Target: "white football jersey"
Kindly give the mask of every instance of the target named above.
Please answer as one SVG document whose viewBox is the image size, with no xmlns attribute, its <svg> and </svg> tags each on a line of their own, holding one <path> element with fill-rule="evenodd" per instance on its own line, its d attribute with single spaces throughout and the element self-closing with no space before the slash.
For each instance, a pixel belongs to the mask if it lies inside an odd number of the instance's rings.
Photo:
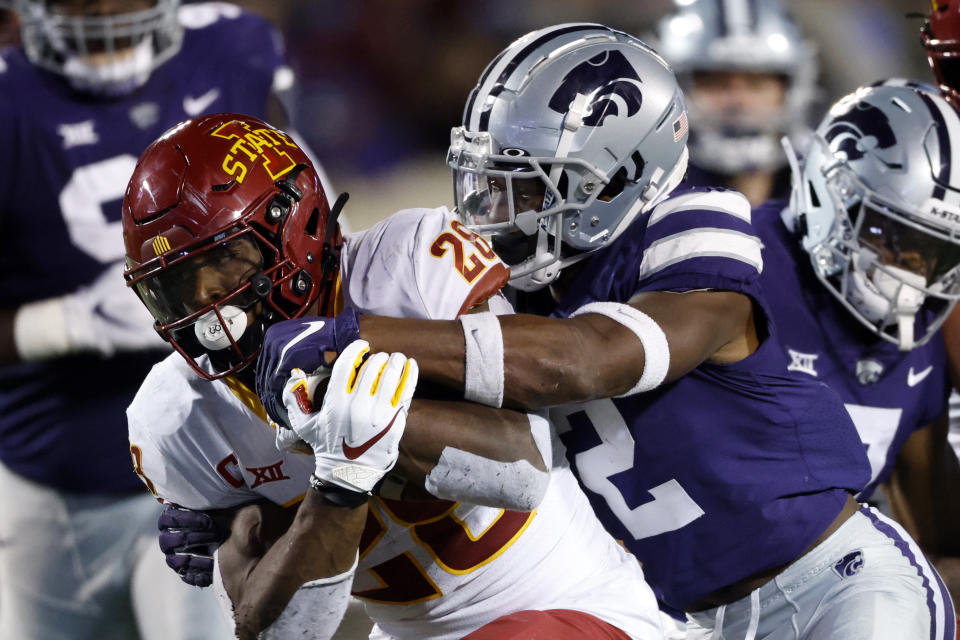
<svg viewBox="0 0 960 640">
<path fill-rule="evenodd" d="M 452 319 L 490 298 L 502 288 L 509 278 L 509 271 L 483 239 L 467 229 L 445 207 L 434 209 L 412 209 L 400 211 L 366 231 L 346 236 L 341 259 L 341 283 L 345 305 L 370 314 L 386 316 L 437 319 Z"/>
<path fill-rule="evenodd" d="M 353 594 L 363 599 L 375 626 L 371 638 L 456 639 L 499 617 L 518 610 L 566 608 L 591 613 L 637 638 L 662 638 L 655 599 L 637 562 L 603 530 L 565 461 L 564 452 L 555 450 L 550 486 L 538 510 L 528 513 L 444 501 L 418 502 L 373 499 L 360 547 L 360 560 L 353 584 Z M 304 495 L 313 466 L 312 454 L 278 451 L 260 402 L 244 386 L 232 381 L 206 381 L 198 377 L 176 353 L 154 367 L 128 411 L 131 445 L 138 473 L 159 497 L 192 509 L 224 508 L 264 497 L 280 505 L 294 504 Z M 367 313 L 449 319 L 496 294 L 510 274 L 484 241 L 465 229 L 447 209 L 402 210 L 367 231 L 346 236 L 341 259 L 341 284 L 345 303 Z"/>
</svg>

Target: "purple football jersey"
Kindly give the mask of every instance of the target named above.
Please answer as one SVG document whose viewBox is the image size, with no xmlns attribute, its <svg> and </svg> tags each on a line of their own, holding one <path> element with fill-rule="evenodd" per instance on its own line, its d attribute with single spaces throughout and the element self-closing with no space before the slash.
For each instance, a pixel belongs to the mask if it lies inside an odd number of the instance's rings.
<svg viewBox="0 0 960 640">
<path fill-rule="evenodd" d="M 760 242 L 752 229 L 748 202 L 732 191 L 683 188 L 636 221 L 609 246 L 588 259 L 552 313 L 561 317 L 592 301 L 627 302 L 636 292 L 717 289 L 742 292 L 754 301 L 760 346 L 756 352 L 740 362 L 722 366 L 705 363 L 679 380 L 627 398 L 606 399 L 550 410 L 570 461 L 602 521 L 643 563 L 645 574 L 667 605 L 681 610 L 711 591 L 797 558 L 839 513 L 848 495 L 861 489 L 868 480 L 868 464 L 857 434 L 838 397 L 819 381 L 798 378 L 788 372 L 759 286 Z"/>
<path fill-rule="evenodd" d="M 865 499 L 888 477 L 900 448 L 913 432 L 931 423 L 945 412 L 950 388 L 947 376 L 945 349 L 938 333 L 925 345 L 905 352 L 866 329 L 840 304 L 815 275 L 809 256 L 781 219 L 781 212 L 787 204 L 785 200 L 774 200 L 754 209 L 754 224 L 764 244 L 763 256 L 765 266 L 761 281 L 778 330 L 788 370 L 797 375 L 824 382 L 838 393 L 848 409 L 865 446 L 871 467 L 871 481 L 859 497 Z M 928 316 L 921 311 L 916 322 L 925 330 Z"/>
<path fill-rule="evenodd" d="M 0 252 L 0 295 L 6 308 L 71 292 L 95 280 L 107 266 L 124 258 L 119 205 L 140 152 L 171 125 L 201 113 L 225 111 L 264 117 L 275 73 L 284 63 L 278 37 L 267 22 L 230 5 L 213 3 L 183 6 L 179 13 L 186 30 L 181 51 L 154 72 L 145 86 L 116 101 L 98 99 L 72 91 L 62 77 L 31 65 L 20 48 L 6 50 L 0 60 L 0 166 L 5 177 L 0 183 L 0 224 L 4 237 L 4 251 Z M 130 469 L 125 410 L 152 364 L 165 354 L 159 352 L 104 358 L 84 356 L 0 367 L 0 458 L 11 469 L 32 480 L 73 492 L 142 492 L 143 486 Z M 98 310 L 109 318 L 109 309 Z"/>
</svg>

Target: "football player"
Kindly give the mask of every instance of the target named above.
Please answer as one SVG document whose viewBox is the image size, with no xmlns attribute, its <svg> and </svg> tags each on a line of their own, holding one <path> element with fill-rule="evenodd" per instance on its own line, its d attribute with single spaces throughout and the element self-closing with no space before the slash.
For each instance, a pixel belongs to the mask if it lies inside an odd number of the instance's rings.
<svg viewBox="0 0 960 640">
<path fill-rule="evenodd" d="M 220 550 L 212 579 L 244 638 L 264 630 L 273 638 L 293 630 L 322 638 L 335 630 L 351 587 L 377 625 L 376 637 L 459 638 L 496 619 L 496 629 L 473 637 L 480 639 L 565 628 L 583 638 L 662 638 L 654 597 L 636 562 L 602 528 L 561 454 L 554 465 L 550 432 L 543 416 L 419 398 L 404 412 L 416 382 L 416 367 L 401 355 L 372 354 L 357 375 L 352 374 L 364 350 L 344 342 L 321 404 L 304 372 L 287 385 L 280 407 L 295 430 L 272 428 L 254 391 L 253 367 L 267 326 L 306 313 L 330 313 L 345 303 L 372 312 L 450 319 L 479 304 L 509 308 L 496 294 L 509 272 L 490 248 L 443 208 L 401 211 L 367 231 L 341 239 L 335 220 L 342 200 L 330 211 L 310 161 L 286 134 L 252 118 L 222 113 L 184 122 L 160 137 L 140 158 L 122 207 L 129 281 L 155 319 L 158 330 L 177 351 L 153 368 L 128 410 L 130 446 L 138 473 L 156 496 L 190 510 L 226 510 L 232 536 Z M 203 565 L 197 558 L 204 516 L 177 508 L 165 516 L 171 561 L 189 580 L 202 581 Z M 331 339 L 333 323 L 292 320 L 284 347 L 265 367 L 290 372 L 307 354 L 298 347 L 318 332 Z M 379 482 L 398 458 L 401 473 Z M 295 516 L 276 521 L 275 514 L 298 506 Z"/>
<path fill-rule="evenodd" d="M 778 0 L 755 2 L 747 0 L 698 0 L 680 3 L 677 11 L 663 18 L 657 26 L 658 49 L 677 73 L 686 96 L 690 115 L 690 165 L 687 181 L 698 186 L 725 186 L 743 193 L 754 206 L 774 197 L 787 196 L 790 185 L 790 173 L 779 140 L 784 135 L 802 135 L 805 131 L 806 115 L 815 93 L 816 63 L 814 46 L 805 39 Z"/>
<path fill-rule="evenodd" d="M 235 110 L 265 116 L 275 90 L 286 89 L 291 76 L 272 26 L 226 2 L 179 6 L 178 0 L 12 0 L 20 22 L 22 47 L 5 49 L 0 60 L 0 162 L 6 173 L 0 189 L 4 249 L 0 258 L 0 498 L 0 638 L 41 638 L 138 637 L 155 638 L 212 638 L 223 632 L 213 600 L 172 580 L 152 542 L 159 506 L 130 472 L 124 410 L 152 364 L 169 353 L 137 299 L 124 287 L 119 204 L 139 152 L 160 133 L 184 118 L 212 110 Z"/>
<path fill-rule="evenodd" d="M 463 126 L 454 128 L 448 159 L 453 170 L 458 213 L 476 233 L 493 234 L 493 248 L 511 267 L 511 284 L 525 293 L 517 301 L 539 315 L 471 314 L 451 323 L 358 315 L 348 309 L 333 320 L 340 341 L 352 330 L 375 350 L 400 351 L 417 359 L 421 377 L 461 390 L 467 399 L 524 408 L 548 406 L 575 472 L 605 526 L 636 555 L 665 605 L 688 612 L 688 637 L 805 638 L 954 638 L 950 596 L 914 541 L 897 523 L 857 503 L 853 496 L 869 482 L 870 466 L 855 428 L 838 396 L 822 383 L 788 372 L 769 305 L 759 283 L 763 257 L 746 198 L 731 191 L 676 187 L 685 170 L 687 127 L 682 93 L 666 63 L 641 41 L 597 24 L 563 24 L 526 34 L 493 60 L 468 98 Z M 287 376 L 260 368 L 260 389 L 276 397 Z M 269 354 L 286 346 L 268 335 L 263 349 Z M 317 354 L 333 346 L 321 338 L 312 341 Z"/>
<path fill-rule="evenodd" d="M 959 145 L 960 117 L 933 86 L 895 80 L 859 89 L 839 100 L 828 112 L 798 164 L 791 201 L 773 200 L 753 212 L 764 249 L 765 267 L 762 278 L 790 370 L 823 382 L 840 393 L 864 443 L 871 466 L 871 480 L 858 497 L 864 501 L 881 485 L 895 515 L 929 556 L 952 566 L 960 552 L 960 507 L 954 487 L 960 486 L 960 468 L 947 439 L 947 396 L 950 388 L 945 351 L 938 330 L 960 296 L 957 278 L 960 255 L 960 180 L 952 171 L 951 157 Z"/>
</svg>

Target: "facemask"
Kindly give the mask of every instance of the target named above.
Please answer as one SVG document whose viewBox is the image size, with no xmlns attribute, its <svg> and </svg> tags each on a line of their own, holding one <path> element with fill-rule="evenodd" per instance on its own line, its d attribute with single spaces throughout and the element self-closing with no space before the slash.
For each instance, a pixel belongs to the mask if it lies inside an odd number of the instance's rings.
<svg viewBox="0 0 960 640">
<path fill-rule="evenodd" d="M 71 56 L 65 62 L 63 72 L 73 88 L 79 91 L 107 97 L 115 97 L 127 94 L 145 84 L 152 70 L 153 50 L 152 38 L 144 38 L 142 42 L 134 47 L 113 52 Z"/>
</svg>

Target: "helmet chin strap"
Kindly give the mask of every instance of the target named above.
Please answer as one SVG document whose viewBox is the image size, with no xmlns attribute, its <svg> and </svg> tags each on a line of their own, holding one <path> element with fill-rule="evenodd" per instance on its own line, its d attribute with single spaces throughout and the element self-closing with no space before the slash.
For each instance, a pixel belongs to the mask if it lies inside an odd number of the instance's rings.
<svg viewBox="0 0 960 640">
<path fill-rule="evenodd" d="M 876 324 L 882 322 L 892 315 L 896 318 L 897 328 L 898 348 L 903 351 L 908 351 L 915 347 L 914 327 L 915 317 L 925 298 L 923 288 L 926 284 L 925 277 L 897 267 L 876 268 L 870 273 L 863 270 L 856 260 L 849 276 L 850 303 L 865 317 Z"/>
</svg>

